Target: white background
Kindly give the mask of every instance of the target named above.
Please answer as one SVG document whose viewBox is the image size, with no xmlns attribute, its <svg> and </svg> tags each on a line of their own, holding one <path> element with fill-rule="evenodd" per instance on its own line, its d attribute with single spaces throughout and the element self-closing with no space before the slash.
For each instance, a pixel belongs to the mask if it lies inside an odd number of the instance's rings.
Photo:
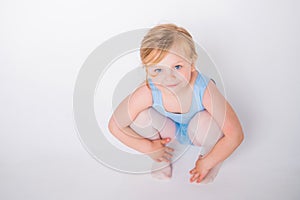
<svg viewBox="0 0 300 200">
<path fill-rule="evenodd" d="M 168 0 L 136 1 L 73 1 L 3 0 L 0 4 L 0 167 L 0 199 L 10 200 L 21 199 L 86 199 L 174 199 L 300 199 L 300 194 L 297 190 L 300 186 L 299 176 L 300 172 L 299 136 L 300 132 L 300 82 L 299 77 L 300 27 L 299 1 L 293 0 L 260 1 L 256 0 L 198 1 L 187 0 L 181 1 Z M 88 55 L 103 42 L 115 35 L 139 28 L 148 28 L 163 22 L 171 22 L 184 27 L 191 32 L 195 40 L 204 46 L 216 64 L 222 76 L 226 90 L 227 97 L 239 116 L 245 132 L 245 141 L 230 158 L 226 160 L 214 183 L 207 185 L 189 184 L 184 170 L 177 170 L 170 182 L 161 182 L 151 179 L 150 175 L 133 175 L 116 172 L 100 164 L 89 155 L 83 147 L 76 133 L 72 110 L 72 96 L 77 74 Z M 188 163 L 192 163 L 194 158 L 184 158 L 190 159 Z"/>
</svg>

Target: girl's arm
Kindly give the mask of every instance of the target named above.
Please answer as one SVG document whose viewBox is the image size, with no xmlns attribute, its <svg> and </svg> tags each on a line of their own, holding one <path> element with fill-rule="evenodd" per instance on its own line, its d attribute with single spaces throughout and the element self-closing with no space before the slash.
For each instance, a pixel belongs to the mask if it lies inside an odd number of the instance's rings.
<svg viewBox="0 0 300 200">
<path fill-rule="evenodd" d="M 148 108 L 152 105 L 152 95 L 150 90 L 144 85 L 136 90 L 130 95 L 125 98 L 116 109 L 113 114 L 109 122 L 109 129 L 112 134 L 123 143 L 128 146 L 140 152 L 145 153 L 151 151 L 151 141 L 147 139 L 142 137 L 129 127 L 134 120 L 140 112 Z"/>
<path fill-rule="evenodd" d="M 230 105 L 219 91 L 214 83 L 210 81 L 204 94 L 203 99 L 203 104 L 206 109 L 211 115 L 220 127 L 224 135 L 216 144 L 210 152 L 203 158 L 205 161 L 206 167 L 210 169 L 217 165 L 217 164 L 221 162 L 231 155 L 236 148 L 240 145 L 244 137 L 242 128 L 238 118 L 232 107 Z"/>
<path fill-rule="evenodd" d="M 165 138 L 153 140 L 146 139 L 135 132 L 130 126 L 140 112 L 152 106 L 152 94 L 150 89 L 145 85 L 143 85 L 130 95 L 122 101 L 113 114 L 110 120 L 109 125 L 109 129 L 113 135 L 123 143 L 128 146 L 142 153 L 144 153 L 151 157 L 154 160 L 158 162 L 165 161 L 169 162 L 169 156 L 173 149 L 165 145 L 172 140 L 169 138 Z"/>
</svg>

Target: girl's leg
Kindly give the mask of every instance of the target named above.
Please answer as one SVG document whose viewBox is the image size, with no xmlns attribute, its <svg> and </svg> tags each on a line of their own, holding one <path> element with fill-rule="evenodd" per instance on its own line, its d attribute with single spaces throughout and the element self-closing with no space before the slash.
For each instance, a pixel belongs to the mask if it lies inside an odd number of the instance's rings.
<svg viewBox="0 0 300 200">
<path fill-rule="evenodd" d="M 146 138 L 153 139 L 151 140 L 162 138 L 166 138 L 168 137 L 172 139 L 175 139 L 175 135 L 176 127 L 174 122 L 170 119 L 162 115 L 152 108 L 149 108 L 139 113 L 139 114 L 130 126 L 132 129 L 142 136 Z"/>
<path fill-rule="evenodd" d="M 162 115 L 152 108 L 150 108 L 141 112 L 130 126 L 132 129 L 140 135 L 144 137 L 152 140 L 164 138 L 168 137 L 172 139 L 172 141 L 175 137 L 175 133 L 176 129 L 175 124 L 172 120 Z M 172 168 L 170 164 L 165 162 L 154 162 L 152 167 L 152 171 L 151 173 L 154 178 L 161 179 L 167 179 L 171 178 L 172 174 Z"/>
<path fill-rule="evenodd" d="M 223 134 L 219 126 L 208 112 L 204 110 L 196 114 L 192 119 L 189 124 L 188 129 L 188 133 L 190 138 L 194 145 L 202 147 L 202 151 L 201 155 L 203 156 L 210 152 L 217 142 L 223 135 Z M 203 181 L 203 183 L 205 183 L 212 182 L 216 176 L 220 168 L 222 163 L 221 163 L 216 166 L 210 170 L 210 171 Z"/>
</svg>

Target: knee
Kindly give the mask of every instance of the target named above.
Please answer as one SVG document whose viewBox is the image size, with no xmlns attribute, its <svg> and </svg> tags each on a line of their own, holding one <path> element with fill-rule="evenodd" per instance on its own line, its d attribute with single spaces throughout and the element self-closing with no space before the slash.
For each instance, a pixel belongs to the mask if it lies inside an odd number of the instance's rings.
<svg viewBox="0 0 300 200">
<path fill-rule="evenodd" d="M 176 127 L 173 121 L 165 116 L 164 116 L 159 113 L 154 109 L 152 107 L 147 109 L 146 109 L 139 113 L 135 120 L 134 120 L 130 126 L 132 129 L 138 132 L 159 132 L 160 136 L 164 138 L 165 137 L 167 137 L 174 138 L 175 136 Z"/>
<path fill-rule="evenodd" d="M 209 138 L 216 138 L 216 140 L 220 137 L 222 133 L 219 127 L 211 115 L 205 110 L 204 111 L 198 112 L 192 119 L 189 124 L 188 129 L 189 136 L 192 140 L 194 144 L 198 146 L 202 146 L 206 141 Z"/>
<path fill-rule="evenodd" d="M 172 119 L 166 118 L 165 119 L 165 120 L 163 124 L 159 130 L 160 134 L 162 138 L 166 138 L 168 137 L 172 139 L 176 138 L 175 137 L 176 127 L 174 121 L 170 120 Z"/>
<path fill-rule="evenodd" d="M 143 128 L 149 127 L 152 123 L 152 119 L 150 113 L 150 109 L 152 108 L 147 108 L 149 109 L 146 109 L 139 113 L 135 119 L 132 123 L 131 125 L 136 127 Z"/>
<path fill-rule="evenodd" d="M 208 128 L 209 125 L 213 120 L 212 116 L 205 110 L 197 113 L 191 120 L 188 127 L 188 131 L 192 133 L 195 132 L 199 132 L 199 130 L 203 130 L 202 131 Z"/>
</svg>

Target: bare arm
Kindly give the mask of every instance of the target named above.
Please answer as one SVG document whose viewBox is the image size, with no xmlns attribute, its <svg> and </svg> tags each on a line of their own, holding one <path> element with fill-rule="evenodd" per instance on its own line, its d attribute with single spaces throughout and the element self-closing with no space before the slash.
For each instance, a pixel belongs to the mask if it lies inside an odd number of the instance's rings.
<svg viewBox="0 0 300 200">
<path fill-rule="evenodd" d="M 141 136 L 133 130 L 130 126 L 134 120 L 135 120 L 139 113 L 152 106 L 152 94 L 150 89 L 144 84 L 135 91 L 130 95 L 123 100 L 114 112 L 110 120 L 109 125 L 109 129 L 112 134 L 124 144 L 142 153 L 146 154 L 154 160 L 158 162 L 163 162 L 161 161 L 170 162 L 172 155 L 173 149 L 165 145 L 170 142 L 172 138 L 161 138 L 152 140 L 145 138 Z"/>
<path fill-rule="evenodd" d="M 128 146 L 140 152 L 145 153 L 151 151 L 151 141 L 147 139 L 142 137 L 129 127 L 134 120 L 140 112 L 146 109 L 152 105 L 152 98 L 151 91 L 144 85 L 136 90 L 130 95 L 125 98 L 116 109 L 113 114 L 109 122 L 109 129 L 112 134 L 123 143 Z"/>
<path fill-rule="evenodd" d="M 204 94 L 203 100 L 203 104 L 206 109 L 211 115 L 215 120 L 221 128 L 224 135 L 224 137 L 219 140 L 211 151 L 203 158 L 208 168 L 212 168 L 224 160 L 231 155 L 236 148 L 240 145 L 244 137 L 241 125 L 237 116 L 230 104 L 226 100 L 223 96 L 219 91 L 214 83 L 210 81 L 206 90 Z"/>
</svg>

